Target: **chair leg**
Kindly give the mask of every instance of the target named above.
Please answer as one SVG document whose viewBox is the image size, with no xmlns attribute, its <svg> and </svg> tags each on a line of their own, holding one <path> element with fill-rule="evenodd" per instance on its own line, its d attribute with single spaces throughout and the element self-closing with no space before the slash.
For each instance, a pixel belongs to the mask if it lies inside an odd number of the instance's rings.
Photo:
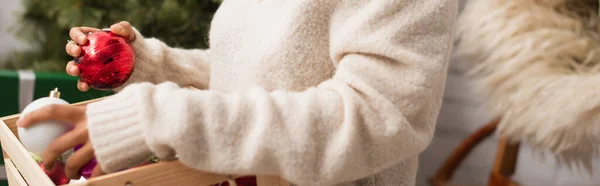
<svg viewBox="0 0 600 186">
<path fill-rule="evenodd" d="M 455 171 L 461 163 L 471 151 L 474 147 L 494 133 L 495 130 L 500 120 L 495 120 L 488 123 L 479 129 L 474 133 L 464 140 L 455 150 L 451 155 L 444 163 L 441 168 L 437 171 L 435 175 L 430 181 L 433 186 L 445 186 L 449 181 L 452 177 Z"/>
<path fill-rule="evenodd" d="M 518 157 L 520 143 L 509 143 L 508 137 L 501 137 L 498 146 L 494 164 L 490 176 L 488 183 L 488 186 L 515 186 L 519 184 L 511 180 L 511 177 L 514 173 L 516 168 Z"/>
</svg>

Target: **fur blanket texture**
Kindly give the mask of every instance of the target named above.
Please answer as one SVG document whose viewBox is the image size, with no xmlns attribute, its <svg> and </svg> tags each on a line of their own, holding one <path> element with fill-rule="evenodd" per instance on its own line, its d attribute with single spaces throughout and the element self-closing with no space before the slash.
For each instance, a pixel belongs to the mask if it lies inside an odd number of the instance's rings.
<svg viewBox="0 0 600 186">
<path fill-rule="evenodd" d="M 522 141 L 535 148 L 553 153 L 562 164 L 592 170 L 592 159 L 599 155 L 600 133 L 600 33 L 598 10 L 598 0 L 470 0 L 466 4 L 457 24 L 457 43 L 454 56 L 463 68 L 467 67 L 477 90 L 483 97 L 486 106 L 492 115 L 501 118 L 498 132 L 515 141 Z"/>
</svg>

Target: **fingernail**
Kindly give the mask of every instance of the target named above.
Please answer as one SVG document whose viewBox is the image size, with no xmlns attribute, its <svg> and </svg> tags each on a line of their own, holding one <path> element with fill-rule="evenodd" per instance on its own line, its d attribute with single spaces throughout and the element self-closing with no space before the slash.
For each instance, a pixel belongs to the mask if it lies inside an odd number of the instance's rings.
<svg viewBox="0 0 600 186">
<path fill-rule="evenodd" d="M 16 121 L 16 125 L 20 127 L 22 126 L 22 117 L 21 117 Z"/>
<path fill-rule="evenodd" d="M 122 34 L 124 32 L 124 28 L 120 25 L 119 24 L 115 25 L 115 28 L 117 32 Z"/>
<path fill-rule="evenodd" d="M 71 52 L 71 54 L 75 54 L 77 50 L 77 48 L 76 47 L 72 47 Z"/>
<path fill-rule="evenodd" d="M 69 68 L 69 73 L 74 74 L 75 68 L 76 67 L 73 67 Z"/>
<path fill-rule="evenodd" d="M 79 36 L 78 39 L 80 44 L 85 44 L 85 36 L 83 35 L 81 36 Z"/>
</svg>

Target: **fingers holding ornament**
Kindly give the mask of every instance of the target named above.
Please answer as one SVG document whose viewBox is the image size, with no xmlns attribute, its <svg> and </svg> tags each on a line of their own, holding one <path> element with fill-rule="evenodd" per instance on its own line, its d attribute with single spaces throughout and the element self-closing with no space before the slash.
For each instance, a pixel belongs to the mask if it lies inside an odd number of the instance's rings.
<svg viewBox="0 0 600 186">
<path fill-rule="evenodd" d="M 96 165 L 94 168 L 92 173 L 90 177 L 94 177 L 101 176 L 105 174 L 107 174 L 102 170 L 100 165 Z"/>
<path fill-rule="evenodd" d="M 81 92 L 85 92 L 88 91 L 90 87 L 89 84 L 86 83 L 80 80 L 78 80 L 77 86 L 78 90 L 83 91 Z"/>
<path fill-rule="evenodd" d="M 40 108 L 23 115 L 21 117 L 17 122 L 17 126 L 26 128 L 41 122 L 46 121 L 56 121 L 61 122 L 68 125 L 76 125 L 82 121 L 86 121 L 85 112 L 85 106 L 76 106 L 65 104 L 51 104 L 53 103 L 40 107 Z"/>
<path fill-rule="evenodd" d="M 65 170 L 68 177 L 72 179 L 78 179 L 81 175 L 88 179 L 92 174 L 93 170 L 96 165 L 96 161 L 94 159 L 94 151 L 91 143 L 89 142 L 79 148 L 68 158 L 66 162 L 66 166 Z"/>
<path fill-rule="evenodd" d="M 55 184 L 60 185 L 68 183 L 69 179 L 77 179 L 81 176 L 87 179 L 92 177 L 104 175 L 105 174 L 96 160 L 93 147 L 90 140 L 87 125 L 86 110 L 86 106 L 74 106 L 59 98 L 60 93 L 56 89 L 51 92 L 49 97 L 36 100 L 28 105 L 23 112 L 23 117 L 17 122 L 19 135 L 21 142 Z M 156 162 L 154 158 L 152 162 Z"/>
<path fill-rule="evenodd" d="M 65 114 L 62 108 L 71 108 L 69 107 L 55 106 L 58 105 L 65 105 L 69 106 L 69 103 L 64 100 L 60 99 L 60 92 L 55 88 L 48 97 L 38 99 L 28 104 L 22 112 L 22 116 L 17 123 L 18 127 L 18 133 L 19 139 L 23 145 L 30 153 L 40 165 L 40 166 L 56 185 L 61 185 L 66 184 L 69 180 L 66 176 L 64 168 L 64 163 L 61 161 L 54 163 L 50 170 L 45 168 L 45 166 L 41 157 L 46 152 L 53 141 L 71 130 L 74 126 L 61 121 L 47 118 L 55 118 L 53 115 L 57 113 L 61 113 L 59 117 L 70 116 Z M 53 159 L 62 159 L 70 154 L 70 150 L 65 150 Z"/>
<path fill-rule="evenodd" d="M 83 45 L 87 43 L 87 38 L 86 36 L 88 33 L 101 31 L 100 29 L 89 27 L 73 27 L 72 29 L 71 27 L 69 34 L 72 40 L 76 43 L 80 45 Z"/>
<path fill-rule="evenodd" d="M 136 36 L 134 31 L 133 28 L 129 22 L 125 21 L 121 21 L 121 22 L 111 25 L 110 29 L 109 30 L 114 33 L 123 37 L 128 41 L 126 42 L 131 42 L 135 40 L 135 36 Z"/>
<path fill-rule="evenodd" d="M 65 152 L 69 150 L 74 148 L 79 145 L 88 143 L 88 139 L 87 128 L 84 123 L 76 127 L 70 131 L 60 136 L 53 141 L 52 142 L 44 153 L 42 157 L 43 162 L 45 166 L 46 170 L 51 170 L 54 164 L 58 158 Z"/>
<path fill-rule="evenodd" d="M 68 42 L 65 47 L 65 51 L 68 52 L 66 53 L 73 57 L 79 57 L 81 54 L 81 50 L 79 46 L 76 43 L 72 42 Z"/>
<path fill-rule="evenodd" d="M 87 91 L 90 87 L 95 89 L 104 90 L 117 88 L 124 84 L 129 78 L 133 71 L 135 59 L 135 55 L 129 43 L 135 40 L 136 33 L 130 23 L 126 21 L 121 21 L 106 29 L 100 29 L 88 27 L 74 27 L 70 30 L 69 34 L 72 40 L 68 41 L 65 47 L 66 52 L 75 59 L 67 64 L 66 70 L 69 75 L 75 76 L 79 76 L 82 83 L 78 83 L 77 87 L 81 91 Z"/>
<path fill-rule="evenodd" d="M 67 74 L 68 74 L 72 76 L 79 76 L 80 72 L 79 68 L 76 65 L 74 61 L 71 61 L 67 63 L 66 70 Z"/>
<path fill-rule="evenodd" d="M 86 83 L 90 87 L 95 89 L 104 90 L 117 88 L 124 84 L 129 78 L 133 72 L 135 60 L 135 55 L 133 50 L 127 40 L 131 38 L 131 34 L 127 35 L 129 31 L 133 31 L 131 27 L 127 28 L 120 24 L 114 24 L 111 29 L 98 32 L 92 32 L 86 36 L 89 41 L 84 45 L 78 45 L 81 49 L 81 55 L 75 58 L 74 62 L 80 71 L 79 76 L 81 81 Z M 88 87 L 77 87 L 81 90 L 87 90 Z M 118 34 L 124 34 L 124 37 Z"/>
</svg>

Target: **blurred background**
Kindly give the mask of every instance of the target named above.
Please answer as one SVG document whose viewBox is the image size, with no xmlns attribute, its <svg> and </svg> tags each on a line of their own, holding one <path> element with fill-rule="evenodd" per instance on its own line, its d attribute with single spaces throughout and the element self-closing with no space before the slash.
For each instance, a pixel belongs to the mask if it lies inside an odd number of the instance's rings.
<svg viewBox="0 0 600 186">
<path fill-rule="evenodd" d="M 121 20 L 128 20 L 145 35 L 160 38 L 169 45 L 187 48 L 206 48 L 206 42 L 199 42 L 185 38 L 205 38 L 213 12 L 218 8 L 220 0 L 104 0 L 100 1 L 84 0 L 0 0 L 0 87 L 0 115 L 17 114 L 20 97 L 28 95 L 18 91 L 19 82 L 24 81 L 19 75 L 24 70 L 32 70 L 36 75 L 35 88 L 32 99 L 44 96 L 55 85 L 67 90 L 66 99 L 72 102 L 108 95 L 112 93 L 99 91 L 86 94 L 79 93 L 75 88 L 76 78 L 68 77 L 64 74 L 65 63 L 72 59 L 63 51 L 68 38 L 68 31 L 71 27 L 83 25 L 102 28 Z M 481 107 L 481 101 L 468 85 L 470 79 L 455 65 L 456 61 L 452 61 L 448 76 L 443 106 L 439 117 L 435 137 L 430 147 L 421 155 L 418 182 L 419 186 L 429 185 L 428 180 L 463 139 L 491 119 Z M 514 179 L 525 185 L 539 186 L 550 185 L 600 185 L 600 177 L 595 173 L 590 174 L 571 171 L 557 163 L 551 158 L 540 158 L 524 143 L 518 158 L 517 170 Z M 474 150 L 459 167 L 452 182 L 472 185 L 486 185 L 493 164 L 499 137 L 495 136 L 485 141 Z M 0 179 L 5 177 L 4 168 L 0 168 Z M 460 0 L 462 9 L 465 0 Z"/>
<path fill-rule="evenodd" d="M 104 0 L 100 1 L 82 0 L 2 0 L 3 5 L 1 11 L 2 26 L 0 62 L 1 67 L 5 69 L 31 69 L 37 71 L 59 72 L 64 70 L 64 63 L 72 59 L 64 51 L 58 50 L 69 38 L 68 33 L 69 29 L 75 26 L 86 26 L 100 28 L 108 27 L 112 24 L 122 20 L 127 20 L 145 35 L 160 38 L 169 45 L 187 48 L 206 48 L 206 42 L 200 42 L 186 38 L 205 38 L 212 15 L 218 7 L 220 0 L 174 0 L 170 1 L 140 0 L 123 1 L 119 0 Z"/>
</svg>

